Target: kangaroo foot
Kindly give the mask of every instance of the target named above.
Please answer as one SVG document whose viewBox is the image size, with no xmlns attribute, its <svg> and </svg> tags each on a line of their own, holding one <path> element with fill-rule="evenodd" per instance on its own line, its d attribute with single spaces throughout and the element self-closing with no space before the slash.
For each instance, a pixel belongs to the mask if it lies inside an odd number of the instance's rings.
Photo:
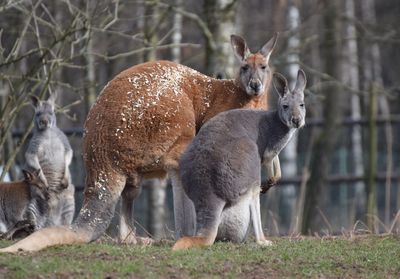
<svg viewBox="0 0 400 279">
<path fill-rule="evenodd" d="M 260 239 L 262 240 L 257 240 L 257 244 L 263 246 L 272 246 L 273 244 L 273 242 L 265 239 Z"/>
<path fill-rule="evenodd" d="M 147 237 L 136 237 L 137 239 L 137 244 L 144 246 L 149 246 L 153 244 L 154 242 L 155 241 L 151 238 Z"/>
<path fill-rule="evenodd" d="M 17 223 L 16 223 L 12 229 L 11 229 L 3 235 L 5 239 L 12 240 L 25 237 L 34 232 L 34 226 L 28 221 L 21 221 Z"/>
<path fill-rule="evenodd" d="M 146 237 L 139 237 L 132 233 L 133 234 L 130 234 L 123 239 L 120 240 L 121 243 L 126 244 L 140 245 L 147 246 L 152 245 L 154 242 L 154 240 L 150 238 Z"/>
<path fill-rule="evenodd" d="M 202 237 L 182 237 L 175 243 L 172 249 L 173 251 L 187 249 L 193 247 L 202 247 L 206 246 L 211 245 L 207 239 L 208 238 Z"/>
</svg>

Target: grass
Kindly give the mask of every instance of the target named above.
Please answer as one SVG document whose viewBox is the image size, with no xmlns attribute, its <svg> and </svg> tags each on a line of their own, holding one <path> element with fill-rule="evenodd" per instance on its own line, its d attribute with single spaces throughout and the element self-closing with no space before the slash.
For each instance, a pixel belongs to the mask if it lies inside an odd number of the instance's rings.
<svg viewBox="0 0 400 279">
<path fill-rule="evenodd" d="M 0 278 L 35 278 L 58 277 L 111 278 L 129 277 L 134 278 L 238 278 L 325 277 L 370 278 L 398 278 L 400 274 L 400 236 L 391 235 L 383 236 L 370 235 L 351 239 L 342 237 L 325 239 L 317 238 L 303 238 L 299 239 L 281 238 L 273 238 L 275 245 L 268 247 L 260 247 L 250 241 L 244 244 L 218 243 L 208 248 L 175 252 L 171 251 L 172 242 L 163 242 L 154 246 L 146 247 L 123 245 L 105 241 L 84 245 L 65 246 L 50 248 L 40 252 L 30 254 L 22 253 L 14 255 L 0 254 Z M 4 247 L 11 242 L 1 241 L 0 246 Z"/>
</svg>

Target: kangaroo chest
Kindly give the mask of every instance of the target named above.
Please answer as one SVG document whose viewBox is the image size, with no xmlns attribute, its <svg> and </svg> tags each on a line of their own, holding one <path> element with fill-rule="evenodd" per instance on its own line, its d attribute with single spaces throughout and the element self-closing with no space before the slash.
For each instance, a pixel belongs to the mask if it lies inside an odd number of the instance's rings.
<svg viewBox="0 0 400 279">
<path fill-rule="evenodd" d="M 294 129 L 290 129 L 288 133 L 287 133 L 282 137 L 278 140 L 268 145 L 268 144 L 263 153 L 262 160 L 262 162 L 270 161 L 280 153 L 281 151 L 287 144 L 293 136 L 296 130 Z"/>
</svg>

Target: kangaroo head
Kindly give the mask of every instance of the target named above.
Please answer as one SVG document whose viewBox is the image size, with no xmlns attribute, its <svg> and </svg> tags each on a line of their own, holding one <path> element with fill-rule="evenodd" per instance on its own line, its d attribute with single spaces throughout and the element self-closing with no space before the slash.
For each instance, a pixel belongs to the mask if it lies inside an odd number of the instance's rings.
<svg viewBox="0 0 400 279">
<path fill-rule="evenodd" d="M 40 169 L 31 171 L 26 169 L 24 169 L 22 170 L 24 177 L 24 181 L 31 185 L 41 189 L 45 189 L 46 187 L 45 183 L 41 180 L 39 175 L 40 173 Z"/>
<path fill-rule="evenodd" d="M 250 52 L 245 41 L 242 37 L 235 35 L 231 35 L 231 44 L 235 54 L 241 64 L 239 75 L 240 86 L 245 90 L 248 95 L 253 96 L 259 96 L 266 90 L 272 77 L 272 74 L 268 64 L 270 56 L 276 44 L 278 33 L 276 33 L 258 52 L 254 53 Z"/>
<path fill-rule="evenodd" d="M 306 113 L 304 101 L 304 91 L 306 84 L 306 76 L 304 72 L 300 69 L 298 73 L 296 84 L 293 90 L 289 92 L 288 83 L 285 77 L 278 73 L 274 73 L 273 83 L 275 88 L 279 95 L 278 104 L 278 111 L 280 118 L 284 124 L 291 128 L 298 128 L 302 127 L 305 123 L 305 115 Z"/>
<path fill-rule="evenodd" d="M 35 110 L 35 114 L 34 118 L 35 126 L 37 129 L 41 131 L 47 129 L 47 128 L 56 126 L 56 118 L 54 110 L 56 95 L 52 94 L 47 101 L 43 101 L 39 100 L 36 96 L 31 96 L 31 103 Z"/>
<path fill-rule="evenodd" d="M 48 188 L 39 175 L 40 173 L 40 169 L 36 170 L 28 170 L 24 169 L 22 171 L 24 175 L 24 181 L 29 185 L 31 193 L 32 194 L 34 198 L 39 197 L 44 200 L 48 200 L 49 198 L 49 193 Z"/>
</svg>

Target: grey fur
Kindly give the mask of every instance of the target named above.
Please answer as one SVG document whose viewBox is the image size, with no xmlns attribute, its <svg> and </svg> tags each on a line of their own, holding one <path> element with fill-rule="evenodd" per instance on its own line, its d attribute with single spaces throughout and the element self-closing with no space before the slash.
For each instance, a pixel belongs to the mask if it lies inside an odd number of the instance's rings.
<svg viewBox="0 0 400 279">
<path fill-rule="evenodd" d="M 40 177 L 48 187 L 50 196 L 49 203 L 49 217 L 44 227 L 55 225 L 69 225 L 72 221 L 75 209 L 74 194 L 75 188 L 71 181 L 69 168 L 72 158 L 72 149 L 66 136 L 56 125 L 56 118 L 54 110 L 55 95 L 51 95 L 47 101 L 39 101 L 36 97 L 32 96 L 31 100 L 35 110 L 34 122 L 35 126 L 32 138 L 25 154 L 26 164 L 28 168 L 40 170 Z"/>
<path fill-rule="evenodd" d="M 0 233 L 3 238 L 13 238 L 16 233 L 21 230 L 28 230 L 32 231 L 37 230 L 43 227 L 48 217 L 48 192 L 46 187 L 43 182 L 39 179 L 39 171 L 32 171 L 24 170 L 25 179 L 21 181 L 0 184 Z"/>
<path fill-rule="evenodd" d="M 296 86 L 293 91 L 289 92 L 286 79 L 281 74 L 274 74 L 274 84 L 279 94 L 278 111 L 268 111 L 241 109 L 230 110 L 219 114 L 210 120 L 204 125 L 181 158 L 180 165 L 180 173 L 185 191 L 194 204 L 196 210 L 197 230 L 196 236 L 205 238 L 208 245 L 212 244 L 216 238 L 237 242 L 241 242 L 245 239 L 250 220 L 252 220 L 257 242 L 261 244 L 271 244 L 264 237 L 261 224 L 259 199 L 261 179 L 261 167 L 266 167 L 270 183 L 276 182 L 281 176 L 278 155 L 296 130 L 304 125 L 305 112 L 303 92 L 306 84 L 306 78 L 304 72 L 299 70 Z"/>
</svg>

